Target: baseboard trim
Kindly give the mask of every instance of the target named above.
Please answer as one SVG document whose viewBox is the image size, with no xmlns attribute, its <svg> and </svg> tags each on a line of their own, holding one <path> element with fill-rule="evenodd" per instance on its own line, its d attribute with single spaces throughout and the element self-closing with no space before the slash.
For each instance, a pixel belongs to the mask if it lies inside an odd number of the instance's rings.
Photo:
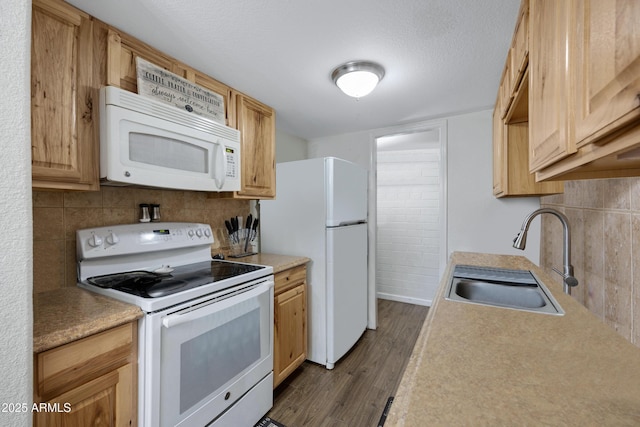
<svg viewBox="0 0 640 427">
<path fill-rule="evenodd" d="M 389 300 L 406 303 L 417 305 L 426 306 L 432 306 L 433 301 L 430 299 L 423 299 L 403 296 L 379 292 L 376 293 L 377 298 Z"/>
</svg>

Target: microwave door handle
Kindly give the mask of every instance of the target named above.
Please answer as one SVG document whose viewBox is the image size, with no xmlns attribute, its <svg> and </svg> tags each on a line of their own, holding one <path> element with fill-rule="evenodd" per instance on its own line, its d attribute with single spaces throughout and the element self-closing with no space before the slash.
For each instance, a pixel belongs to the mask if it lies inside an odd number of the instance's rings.
<svg viewBox="0 0 640 427">
<path fill-rule="evenodd" d="M 221 178 L 218 177 L 218 169 L 217 165 L 215 168 L 214 175 L 215 182 L 218 189 L 220 190 L 223 188 L 226 177 L 227 171 L 227 165 L 225 153 L 225 146 L 222 141 L 218 141 L 217 144 L 219 151 L 219 158 L 222 159 L 222 171 Z"/>
<path fill-rule="evenodd" d="M 163 325 L 168 329 L 172 327 L 177 326 L 184 323 L 193 321 L 219 312 L 239 303 L 250 300 L 267 291 L 274 286 L 274 282 L 269 280 L 246 292 L 228 298 L 221 301 L 212 301 L 206 306 L 193 310 L 188 309 L 182 313 L 179 312 L 165 317 L 162 320 Z"/>
</svg>

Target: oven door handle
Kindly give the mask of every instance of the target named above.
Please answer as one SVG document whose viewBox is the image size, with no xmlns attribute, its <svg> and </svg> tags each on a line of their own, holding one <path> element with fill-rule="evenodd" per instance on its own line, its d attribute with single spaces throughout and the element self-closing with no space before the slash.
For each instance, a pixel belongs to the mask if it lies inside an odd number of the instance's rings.
<svg viewBox="0 0 640 427">
<path fill-rule="evenodd" d="M 183 312 L 174 313 L 163 318 L 162 323 L 167 329 L 184 323 L 193 321 L 211 315 L 235 305 L 252 299 L 274 287 L 274 283 L 271 279 L 262 283 L 250 290 L 220 301 L 216 300 L 211 301 L 208 305 L 203 306 L 196 309 L 187 309 Z"/>
</svg>

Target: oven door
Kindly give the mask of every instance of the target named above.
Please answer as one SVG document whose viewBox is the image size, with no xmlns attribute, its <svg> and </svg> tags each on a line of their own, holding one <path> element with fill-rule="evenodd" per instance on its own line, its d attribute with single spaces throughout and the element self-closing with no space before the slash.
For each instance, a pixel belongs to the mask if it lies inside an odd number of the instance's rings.
<svg viewBox="0 0 640 427">
<path fill-rule="evenodd" d="M 167 312 L 161 321 L 161 355 L 159 383 L 152 380 L 160 388 L 159 407 L 153 411 L 159 414 L 160 426 L 202 426 L 214 420 L 255 386 L 267 377 L 272 380 L 273 356 L 273 280 L 269 280 L 238 287 L 215 294 L 213 299 L 209 299 L 190 306 Z M 253 422 L 257 421 L 272 406 L 272 387 L 268 387 L 268 395 L 262 398 Z"/>
</svg>

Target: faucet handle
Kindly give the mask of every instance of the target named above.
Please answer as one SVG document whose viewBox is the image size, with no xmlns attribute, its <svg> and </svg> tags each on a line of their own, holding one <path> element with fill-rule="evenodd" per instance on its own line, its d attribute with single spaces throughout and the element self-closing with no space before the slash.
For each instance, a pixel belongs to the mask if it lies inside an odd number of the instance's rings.
<svg viewBox="0 0 640 427">
<path fill-rule="evenodd" d="M 578 285 L 579 281 L 572 274 L 568 273 L 561 272 L 561 271 L 554 267 L 552 267 L 553 271 L 557 273 L 563 277 L 563 281 L 567 286 L 574 287 Z"/>
<path fill-rule="evenodd" d="M 578 279 L 573 276 L 570 275 L 564 278 L 564 281 L 568 286 L 573 287 L 578 286 L 579 282 Z"/>
</svg>

